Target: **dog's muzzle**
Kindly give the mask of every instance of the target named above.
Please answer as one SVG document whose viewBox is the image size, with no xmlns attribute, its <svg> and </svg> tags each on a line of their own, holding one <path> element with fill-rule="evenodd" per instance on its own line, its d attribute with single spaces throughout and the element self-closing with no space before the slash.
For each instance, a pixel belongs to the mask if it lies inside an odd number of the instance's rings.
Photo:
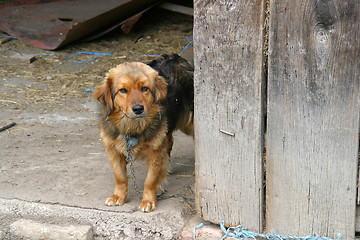
<svg viewBox="0 0 360 240">
<path fill-rule="evenodd" d="M 132 107 L 132 111 L 137 115 L 139 115 L 143 113 L 144 111 L 144 106 L 142 105 L 136 105 Z"/>
</svg>

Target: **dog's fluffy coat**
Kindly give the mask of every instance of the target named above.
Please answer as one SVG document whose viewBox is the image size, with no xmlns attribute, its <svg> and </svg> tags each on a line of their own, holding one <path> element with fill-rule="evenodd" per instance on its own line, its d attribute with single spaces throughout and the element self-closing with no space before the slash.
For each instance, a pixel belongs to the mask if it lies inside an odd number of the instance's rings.
<svg viewBox="0 0 360 240">
<path fill-rule="evenodd" d="M 128 191 L 128 181 L 126 165 L 126 143 L 124 139 L 125 135 L 137 138 L 138 144 L 130 151 L 134 159 L 145 159 L 147 163 L 148 173 L 144 186 L 143 197 L 139 209 L 144 212 L 150 212 L 156 208 L 156 193 L 161 183 L 165 180 L 168 169 L 173 140 L 172 134 L 174 130 L 179 129 L 189 135 L 193 135 L 194 130 L 193 125 L 193 68 L 180 56 L 174 54 L 170 56 L 164 55 L 159 59 L 153 61 L 147 65 L 139 62 L 127 62 L 119 65 L 108 72 L 104 84 L 96 88 L 94 97 L 102 103 L 103 109 L 100 134 L 107 151 L 114 173 L 116 182 L 113 195 L 106 199 L 105 204 L 109 206 L 122 205 L 126 199 Z"/>
</svg>

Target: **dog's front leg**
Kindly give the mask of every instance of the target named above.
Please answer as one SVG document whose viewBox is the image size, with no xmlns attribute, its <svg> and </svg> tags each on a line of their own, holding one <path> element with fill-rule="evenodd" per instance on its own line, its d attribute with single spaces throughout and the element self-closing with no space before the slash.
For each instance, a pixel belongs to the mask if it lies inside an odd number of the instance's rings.
<svg viewBox="0 0 360 240">
<path fill-rule="evenodd" d="M 144 189 L 143 198 L 139 207 L 140 211 L 145 212 L 149 212 L 156 209 L 156 192 L 160 187 L 160 183 L 165 180 L 169 158 L 168 154 L 164 152 L 155 151 L 151 153 L 147 159 L 148 171 L 147 177 L 144 184 Z"/>
<path fill-rule="evenodd" d="M 119 205 L 123 205 L 126 199 L 128 192 L 128 182 L 126 166 L 126 159 L 124 155 L 119 153 L 113 148 L 108 148 L 107 151 L 109 158 L 110 162 L 112 166 L 115 178 L 115 187 L 113 195 L 106 199 L 105 204 L 105 205 L 110 206 Z"/>
</svg>

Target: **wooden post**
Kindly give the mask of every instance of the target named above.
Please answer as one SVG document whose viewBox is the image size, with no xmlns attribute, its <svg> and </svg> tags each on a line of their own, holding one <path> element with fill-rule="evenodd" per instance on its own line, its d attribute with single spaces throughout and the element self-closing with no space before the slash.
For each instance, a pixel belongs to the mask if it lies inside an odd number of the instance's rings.
<svg viewBox="0 0 360 240">
<path fill-rule="evenodd" d="M 302 236 L 317 233 L 323 236 L 336 237 L 337 233 L 341 233 L 343 238 L 353 238 L 355 233 L 356 187 L 360 98 L 360 0 L 308 0 L 304 1 L 282 0 L 271 0 L 270 15 L 269 76 L 268 89 L 268 126 L 266 173 L 266 226 L 267 231 L 273 230 L 281 234 L 297 234 Z"/>
<path fill-rule="evenodd" d="M 204 218 L 213 222 L 224 221 L 226 225 L 234 226 L 240 224 L 246 226 L 255 231 L 262 231 L 263 223 L 263 116 L 263 71 L 262 67 L 263 25 L 264 2 L 260 0 L 253 1 L 221 0 L 195 0 L 194 4 L 195 20 L 194 32 L 195 78 L 195 141 L 196 173 L 196 197 L 197 207 Z"/>
</svg>

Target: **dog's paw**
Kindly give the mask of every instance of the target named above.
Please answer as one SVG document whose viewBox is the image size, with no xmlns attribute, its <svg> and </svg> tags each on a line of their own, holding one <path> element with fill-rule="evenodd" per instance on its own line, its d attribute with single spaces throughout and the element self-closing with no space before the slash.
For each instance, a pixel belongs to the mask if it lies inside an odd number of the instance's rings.
<svg viewBox="0 0 360 240">
<path fill-rule="evenodd" d="M 123 205 L 125 201 L 125 200 L 124 196 L 123 198 L 116 195 L 112 195 L 112 196 L 106 199 L 105 204 L 107 206 L 114 206 Z"/>
<path fill-rule="evenodd" d="M 139 207 L 140 211 L 145 212 L 150 212 L 156 209 L 156 201 L 142 200 L 142 201 Z"/>
</svg>

